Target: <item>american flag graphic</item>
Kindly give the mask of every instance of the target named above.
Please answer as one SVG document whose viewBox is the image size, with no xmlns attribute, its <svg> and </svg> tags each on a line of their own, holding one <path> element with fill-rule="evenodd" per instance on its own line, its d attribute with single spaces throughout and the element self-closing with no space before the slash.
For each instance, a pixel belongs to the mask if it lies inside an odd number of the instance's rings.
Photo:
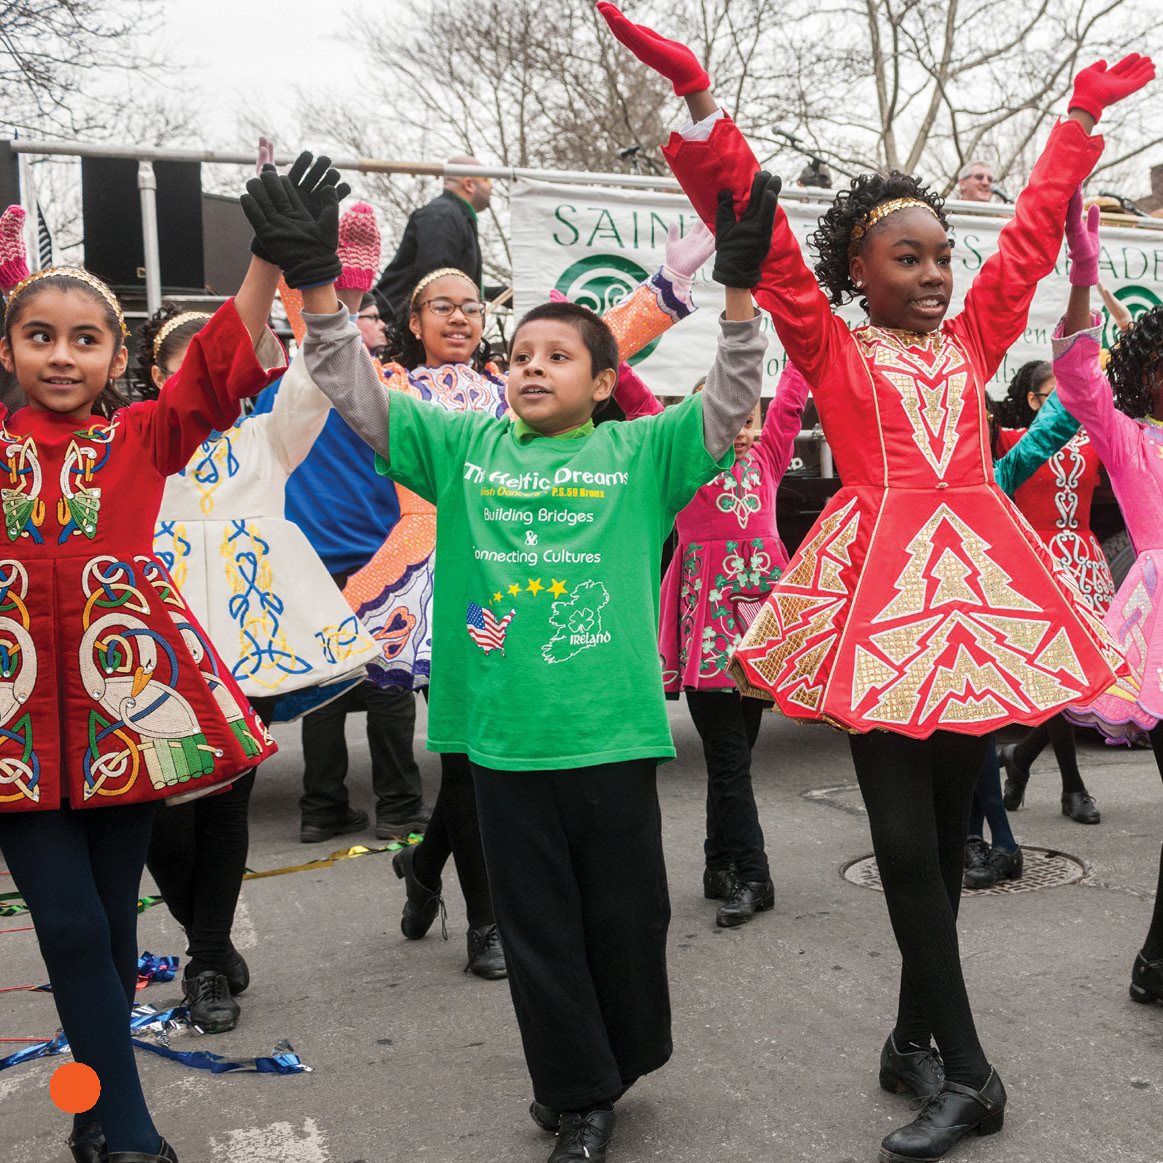
<svg viewBox="0 0 1163 1163">
<path fill-rule="evenodd" d="M 494 616 L 492 612 L 471 601 L 467 607 L 466 624 L 469 635 L 473 640 L 486 654 L 493 650 L 499 650 L 503 654 L 503 645 L 508 625 L 515 615 L 515 611 L 511 610 L 499 622 Z"/>
</svg>

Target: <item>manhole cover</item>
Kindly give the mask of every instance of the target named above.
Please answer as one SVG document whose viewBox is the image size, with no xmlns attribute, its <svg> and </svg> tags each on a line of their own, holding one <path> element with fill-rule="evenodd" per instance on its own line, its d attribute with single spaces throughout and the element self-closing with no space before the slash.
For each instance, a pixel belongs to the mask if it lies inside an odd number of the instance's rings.
<svg viewBox="0 0 1163 1163">
<path fill-rule="evenodd" d="M 1080 882 L 1088 872 L 1083 860 L 1063 852 L 1023 845 L 1024 868 L 1022 877 L 1016 880 L 1005 880 L 986 890 L 966 890 L 968 895 L 980 895 L 1018 893 Z M 852 884 L 878 891 L 884 891 L 874 856 L 870 854 L 847 863 L 841 867 L 841 875 Z"/>
</svg>

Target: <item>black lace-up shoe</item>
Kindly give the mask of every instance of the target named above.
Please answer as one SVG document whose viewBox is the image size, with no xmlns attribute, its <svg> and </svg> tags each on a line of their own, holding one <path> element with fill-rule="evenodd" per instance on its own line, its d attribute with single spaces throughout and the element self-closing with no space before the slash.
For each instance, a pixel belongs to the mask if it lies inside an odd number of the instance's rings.
<svg viewBox="0 0 1163 1163">
<path fill-rule="evenodd" d="M 999 848 L 991 848 L 983 866 L 965 872 L 963 880 L 964 888 L 972 890 L 988 889 L 1004 880 L 1015 880 L 1021 878 L 1024 866 L 1023 854 L 1019 846 L 1012 854 Z"/>
<path fill-rule="evenodd" d="M 1134 964 L 1130 989 L 1130 996 L 1134 1001 L 1145 1004 L 1163 1000 L 1163 960 L 1149 961 L 1140 952 L 1137 956 Z"/>
<path fill-rule="evenodd" d="M 560 1112 L 535 1100 L 530 1103 L 529 1113 L 531 1118 L 541 1129 L 552 1134 L 557 1134 L 561 1117 Z"/>
<path fill-rule="evenodd" d="M 92 1121 L 74 1129 L 67 1141 L 67 1145 L 71 1152 L 75 1163 L 106 1163 L 108 1156 L 106 1141 L 100 1122 Z"/>
<path fill-rule="evenodd" d="M 232 949 L 222 971 L 227 980 L 231 996 L 241 995 L 248 987 L 250 983 L 250 973 L 246 961 L 236 949 Z"/>
<path fill-rule="evenodd" d="M 966 872 L 984 866 L 991 847 L 980 836 L 974 836 L 967 839 L 964 858 L 964 868 Z"/>
<path fill-rule="evenodd" d="M 1030 776 L 1029 768 L 1022 768 L 1015 757 L 1016 744 L 1006 744 L 999 749 L 998 757 L 1007 772 L 1003 790 L 1003 803 L 1008 811 L 1016 811 L 1022 806 L 1026 789 Z"/>
<path fill-rule="evenodd" d="M 749 882 L 736 878 L 730 895 L 717 910 L 716 923 L 719 927 L 736 927 L 751 921 L 756 913 L 771 910 L 774 906 L 774 888 L 772 880 Z"/>
<path fill-rule="evenodd" d="M 158 1154 L 150 1154 L 138 1152 L 116 1152 L 109 1154 L 108 1159 L 109 1163 L 179 1163 L 175 1150 L 162 1138 Z"/>
<path fill-rule="evenodd" d="M 443 914 L 442 883 L 439 879 L 434 888 L 430 889 L 419 881 L 413 870 L 414 846 L 408 846 L 395 853 L 392 859 L 393 868 L 397 877 L 405 881 L 406 899 L 401 919 L 401 929 L 404 936 L 411 940 L 418 940 L 425 936 L 438 914 Z"/>
<path fill-rule="evenodd" d="M 891 1093 L 908 1093 L 920 1097 L 928 1097 L 939 1092 L 944 1082 L 944 1070 L 940 1057 L 933 1047 L 915 1051 L 902 1052 L 896 1048 L 894 1032 L 890 1034 L 881 1052 L 879 1081 L 881 1088 Z"/>
<path fill-rule="evenodd" d="M 981 1090 L 946 1080 L 940 1092 L 926 1100 L 915 1120 L 893 1132 L 883 1140 L 879 1157 L 880 1163 L 934 1163 L 940 1159 L 968 1134 L 988 1135 L 1003 1129 L 1006 1092 L 996 1072 L 992 1070 Z"/>
<path fill-rule="evenodd" d="M 212 970 L 206 970 L 183 980 L 185 1002 L 188 1007 L 190 1020 L 206 1034 L 226 1032 L 236 1028 L 241 1008 L 232 997 L 226 977 Z"/>
<path fill-rule="evenodd" d="M 1062 814 L 1081 824 L 1094 825 L 1100 823 L 1101 817 L 1093 798 L 1087 792 L 1072 792 L 1061 796 Z"/>
<path fill-rule="evenodd" d="M 704 869 L 703 886 L 704 898 L 708 900 L 725 900 L 729 898 L 735 879 L 733 869 Z"/>
<path fill-rule="evenodd" d="M 615 1111 L 611 1110 L 593 1110 L 584 1115 L 577 1112 L 562 1112 L 557 1133 L 557 1143 L 547 1163 L 564 1163 L 571 1160 L 587 1160 L 591 1163 L 604 1163 L 615 1123 Z"/>
<path fill-rule="evenodd" d="M 487 980 L 499 980 L 507 977 L 507 968 L 498 927 L 495 923 L 477 928 L 469 929 L 467 935 L 468 963 L 464 970 Z"/>
<path fill-rule="evenodd" d="M 368 827 L 369 818 L 366 812 L 349 808 L 339 820 L 318 822 L 301 819 L 300 838 L 301 843 L 313 843 L 326 841 L 336 836 L 363 831 Z"/>
</svg>

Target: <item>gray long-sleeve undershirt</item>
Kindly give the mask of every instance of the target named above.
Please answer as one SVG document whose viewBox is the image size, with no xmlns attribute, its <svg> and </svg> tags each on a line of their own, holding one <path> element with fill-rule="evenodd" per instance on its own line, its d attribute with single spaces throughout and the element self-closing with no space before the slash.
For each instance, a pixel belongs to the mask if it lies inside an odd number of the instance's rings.
<svg viewBox="0 0 1163 1163">
<path fill-rule="evenodd" d="M 312 378 L 353 430 L 380 455 L 388 459 L 389 395 L 350 315 L 343 307 L 332 315 L 302 314 L 307 330 L 301 353 Z M 703 393 L 703 423 L 705 448 L 717 460 L 726 452 L 759 400 L 767 341 L 760 329 L 760 316 L 744 321 L 720 319 L 721 335 L 714 363 L 709 371 Z"/>
</svg>

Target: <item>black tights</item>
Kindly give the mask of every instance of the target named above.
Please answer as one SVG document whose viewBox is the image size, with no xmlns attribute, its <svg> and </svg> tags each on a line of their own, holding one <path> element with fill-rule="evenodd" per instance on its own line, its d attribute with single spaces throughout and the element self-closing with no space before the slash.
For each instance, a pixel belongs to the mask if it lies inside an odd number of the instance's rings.
<svg viewBox="0 0 1163 1163">
<path fill-rule="evenodd" d="M 1163 847 L 1161 849 L 1157 890 L 1151 923 L 1142 951 L 1144 957 L 1151 962 L 1163 958 Z M 1157 765 L 1163 779 L 1163 721 L 1150 731 L 1150 740 Z"/>
<path fill-rule="evenodd" d="M 480 833 L 473 779 L 468 757 L 463 754 L 442 753 L 441 758 L 441 784 L 423 839 L 413 852 L 413 870 L 420 883 L 426 886 L 436 886 L 450 855 L 454 858 L 459 882 L 466 904 L 469 928 L 480 928 L 495 923 Z"/>
<path fill-rule="evenodd" d="M 1015 748 L 1014 757 L 1020 767 L 1028 771 L 1034 761 L 1049 742 L 1052 746 L 1060 771 L 1063 795 L 1079 792 L 1085 794 L 1086 789 L 1078 769 L 1074 726 L 1059 713 L 1028 732 Z"/>
<path fill-rule="evenodd" d="M 896 1036 L 898 1047 L 908 1042 L 927 1047 L 932 1035 L 944 1060 L 947 1079 L 979 1088 L 987 1079 L 990 1068 L 977 1036 L 961 968 L 956 922 L 962 884 L 965 839 L 971 799 L 980 772 L 987 739 L 941 731 L 922 741 L 878 731 L 849 738 L 893 930 L 903 959 Z"/>
</svg>

